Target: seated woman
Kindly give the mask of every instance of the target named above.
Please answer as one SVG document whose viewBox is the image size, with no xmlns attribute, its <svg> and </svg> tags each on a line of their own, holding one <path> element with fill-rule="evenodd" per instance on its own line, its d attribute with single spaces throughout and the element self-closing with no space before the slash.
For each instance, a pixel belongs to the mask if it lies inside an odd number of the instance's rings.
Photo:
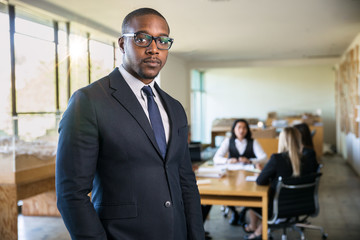
<svg viewBox="0 0 360 240">
<path fill-rule="evenodd" d="M 269 195 L 269 216 L 272 216 L 272 203 L 278 177 L 281 176 L 285 178 L 293 176 L 294 177 L 305 175 L 316 172 L 319 167 L 314 154 L 303 154 L 303 149 L 300 132 L 295 128 L 286 126 L 280 134 L 279 141 L 278 153 L 272 155 L 269 161 L 261 172 L 256 181 L 258 185 L 267 185 L 271 183 Z M 245 225 L 244 230 L 249 233 L 253 232 L 253 233 L 244 237 L 244 239 L 262 239 L 262 224 L 259 222 L 261 211 L 261 209 L 249 209 L 250 225 Z"/>
<path fill-rule="evenodd" d="M 266 153 L 263 150 L 258 142 L 254 139 L 252 137 L 248 122 L 243 119 L 239 119 L 234 121 L 231 131 L 231 137 L 224 140 L 215 154 L 213 160 L 215 164 L 224 164 L 228 163 L 233 164 L 240 162 L 246 164 L 265 164 L 267 157 Z M 235 207 L 228 207 L 233 211 L 232 217 L 229 222 L 230 224 L 235 225 L 239 224 L 242 225 L 244 216 L 246 209 L 239 215 L 235 209 Z"/>
</svg>

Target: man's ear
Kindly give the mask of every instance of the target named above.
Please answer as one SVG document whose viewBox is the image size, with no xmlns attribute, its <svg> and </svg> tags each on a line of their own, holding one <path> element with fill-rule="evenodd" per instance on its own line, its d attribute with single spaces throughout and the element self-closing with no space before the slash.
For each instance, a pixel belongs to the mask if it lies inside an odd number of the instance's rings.
<svg viewBox="0 0 360 240">
<path fill-rule="evenodd" d="M 124 44 L 124 37 L 120 37 L 118 40 L 119 47 L 121 52 L 124 54 L 125 53 Z"/>
</svg>

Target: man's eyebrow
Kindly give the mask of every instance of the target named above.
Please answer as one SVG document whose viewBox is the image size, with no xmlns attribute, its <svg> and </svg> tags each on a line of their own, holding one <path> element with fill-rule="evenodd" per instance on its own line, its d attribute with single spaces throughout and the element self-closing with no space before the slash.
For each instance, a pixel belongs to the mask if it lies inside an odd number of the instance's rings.
<svg viewBox="0 0 360 240">
<path fill-rule="evenodd" d="M 148 31 L 144 30 L 140 30 L 135 32 L 136 33 L 144 33 L 148 34 L 152 36 Z M 168 37 L 170 35 L 167 33 L 161 33 L 157 36 L 164 36 Z"/>
</svg>

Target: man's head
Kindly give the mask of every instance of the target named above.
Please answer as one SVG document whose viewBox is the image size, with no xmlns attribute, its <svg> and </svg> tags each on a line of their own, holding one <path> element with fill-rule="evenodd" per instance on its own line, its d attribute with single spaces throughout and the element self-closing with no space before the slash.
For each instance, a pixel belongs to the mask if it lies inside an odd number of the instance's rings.
<svg viewBox="0 0 360 240">
<path fill-rule="evenodd" d="M 171 47 L 172 40 L 168 38 L 170 30 L 168 25 L 164 17 L 160 13 L 153 9 L 147 8 L 141 8 L 130 13 L 124 18 L 122 26 L 122 35 L 119 39 L 119 45 L 123 55 L 123 65 L 126 70 L 135 77 L 147 84 L 151 82 L 154 79 L 165 64 L 167 59 L 168 52 L 167 48 Z M 147 41 L 149 45 L 143 43 Z"/>
</svg>

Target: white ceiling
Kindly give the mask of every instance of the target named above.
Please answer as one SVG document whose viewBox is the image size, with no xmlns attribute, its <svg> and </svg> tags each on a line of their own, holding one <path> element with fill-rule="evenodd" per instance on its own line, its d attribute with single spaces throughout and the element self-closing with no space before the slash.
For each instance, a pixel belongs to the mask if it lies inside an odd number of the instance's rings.
<svg viewBox="0 0 360 240">
<path fill-rule="evenodd" d="M 338 57 L 344 52 L 351 42 L 360 31 L 360 0 L 104 0 L 100 1 L 92 0 L 39 0 L 35 1 L 15 0 L 10 2 L 20 2 L 30 4 L 65 17 L 103 30 L 117 37 L 121 29 L 122 20 L 127 13 L 139 7 L 153 7 L 163 14 L 168 21 L 171 29 L 171 36 L 175 38 L 175 42 L 171 51 L 179 56 L 191 61 L 253 61 L 316 58 L 329 58 Z"/>
</svg>

